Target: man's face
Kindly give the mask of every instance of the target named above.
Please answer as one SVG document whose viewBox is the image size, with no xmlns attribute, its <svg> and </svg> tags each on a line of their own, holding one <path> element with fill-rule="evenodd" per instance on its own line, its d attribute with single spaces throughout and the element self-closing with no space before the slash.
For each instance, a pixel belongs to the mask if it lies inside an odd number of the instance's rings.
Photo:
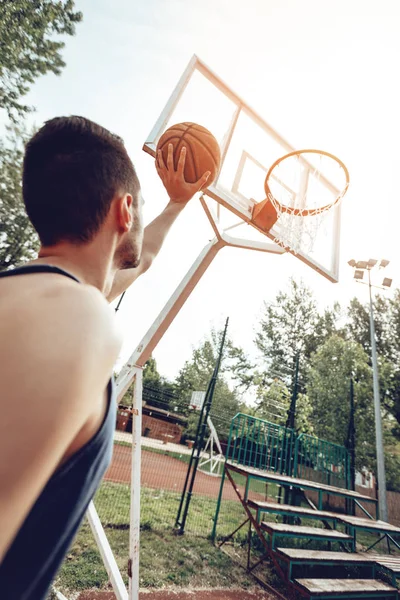
<svg viewBox="0 0 400 600">
<path fill-rule="evenodd" d="M 116 252 L 115 259 L 116 265 L 118 269 L 126 269 L 138 267 L 140 261 L 143 239 L 143 222 L 142 211 L 143 201 L 140 189 L 137 194 L 137 198 L 132 203 L 130 209 L 133 221 L 133 224 L 131 230 L 125 233 L 122 238 Z"/>
</svg>

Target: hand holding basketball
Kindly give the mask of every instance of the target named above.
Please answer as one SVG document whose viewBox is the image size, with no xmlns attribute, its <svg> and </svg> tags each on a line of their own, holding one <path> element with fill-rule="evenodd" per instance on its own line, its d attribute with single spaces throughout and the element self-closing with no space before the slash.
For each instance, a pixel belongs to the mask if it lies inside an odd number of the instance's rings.
<svg viewBox="0 0 400 600">
<path fill-rule="evenodd" d="M 190 122 L 184 122 L 169 127 L 158 140 L 156 162 L 157 170 L 172 201 L 186 203 L 195 193 L 211 185 L 216 178 L 220 167 L 221 155 L 219 144 L 213 134 L 203 126 Z"/>
<path fill-rule="evenodd" d="M 168 144 L 167 165 L 164 162 L 162 151 L 158 149 L 156 160 L 156 169 L 166 189 L 171 201 L 179 203 L 186 203 L 199 191 L 204 187 L 211 173 L 207 170 L 195 183 L 190 183 L 185 180 L 184 173 L 186 157 L 186 147 L 181 148 L 176 171 L 174 165 L 173 148 L 173 144 Z"/>
</svg>

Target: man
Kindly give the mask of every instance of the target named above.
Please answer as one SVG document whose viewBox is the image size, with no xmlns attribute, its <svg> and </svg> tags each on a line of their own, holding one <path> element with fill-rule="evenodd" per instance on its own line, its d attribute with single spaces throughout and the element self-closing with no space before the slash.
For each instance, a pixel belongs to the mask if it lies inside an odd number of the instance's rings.
<svg viewBox="0 0 400 600">
<path fill-rule="evenodd" d="M 160 154 L 155 165 L 171 200 L 166 208 L 143 232 L 139 181 L 121 139 L 83 117 L 60 117 L 47 122 L 27 144 L 23 172 L 23 196 L 27 212 L 42 241 L 38 259 L 19 269 L 0 273 L 0 415 L 0 595 L 8 600 L 41 600 L 46 594 L 111 458 L 115 420 L 112 373 L 122 340 L 116 329 L 112 312 L 106 302 L 114 299 L 151 265 L 175 219 L 192 196 L 206 184 L 208 172 L 195 184 L 185 183 L 184 176 L 185 151 L 181 154 L 175 171 L 171 145 L 166 166 Z"/>
</svg>

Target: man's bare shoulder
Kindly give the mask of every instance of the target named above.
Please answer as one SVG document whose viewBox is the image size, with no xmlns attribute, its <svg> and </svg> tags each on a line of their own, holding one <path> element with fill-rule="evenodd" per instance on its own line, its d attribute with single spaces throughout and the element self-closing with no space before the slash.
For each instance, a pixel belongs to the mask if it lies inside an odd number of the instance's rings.
<svg viewBox="0 0 400 600">
<path fill-rule="evenodd" d="M 122 342 L 121 335 L 116 327 L 114 316 L 107 302 L 101 293 L 94 287 L 77 283 L 72 280 L 51 277 L 42 279 L 38 286 L 39 280 L 28 282 L 19 291 L 15 288 L 4 289 L 3 284 L 0 305 L 0 349 L 2 356 L 8 356 L 0 365 L 0 373 L 3 379 L 5 372 L 24 373 L 25 382 L 35 381 L 41 372 L 44 386 L 43 373 L 47 373 L 47 378 L 58 377 L 67 370 L 74 375 L 84 388 L 96 379 L 106 384 L 118 355 Z M 93 389 L 98 389 L 96 380 Z"/>
<path fill-rule="evenodd" d="M 23 276 L 24 281 L 16 277 L 11 281 L 9 286 L 1 285 L 0 314 L 0 320 L 4 328 L 3 335 L 16 330 L 25 337 L 29 335 L 44 335 L 56 329 L 59 335 L 57 337 L 65 335 L 73 339 L 79 340 L 86 335 L 97 333 L 97 337 L 102 334 L 108 338 L 110 343 L 119 343 L 120 337 L 116 328 L 114 316 L 106 300 L 99 290 L 92 286 L 78 283 L 70 279 L 47 275 Z M 18 342 L 19 335 L 14 336 Z M 8 343 L 13 340 L 8 339 Z"/>
</svg>

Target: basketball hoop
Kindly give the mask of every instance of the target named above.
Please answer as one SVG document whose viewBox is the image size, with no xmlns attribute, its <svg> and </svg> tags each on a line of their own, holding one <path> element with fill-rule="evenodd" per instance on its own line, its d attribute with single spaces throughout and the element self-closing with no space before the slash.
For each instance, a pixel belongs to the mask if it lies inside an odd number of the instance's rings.
<svg viewBox="0 0 400 600">
<path fill-rule="evenodd" d="M 286 249 L 296 253 L 300 251 L 312 252 L 317 233 L 332 213 L 331 209 L 339 204 L 347 191 L 350 179 L 348 170 L 344 163 L 334 155 L 321 150 L 306 149 L 292 152 L 283 156 L 274 162 L 267 173 L 264 184 L 266 199 L 255 205 L 253 213 L 253 222 L 263 230 L 270 231 L 274 226 L 275 242 Z"/>
</svg>

